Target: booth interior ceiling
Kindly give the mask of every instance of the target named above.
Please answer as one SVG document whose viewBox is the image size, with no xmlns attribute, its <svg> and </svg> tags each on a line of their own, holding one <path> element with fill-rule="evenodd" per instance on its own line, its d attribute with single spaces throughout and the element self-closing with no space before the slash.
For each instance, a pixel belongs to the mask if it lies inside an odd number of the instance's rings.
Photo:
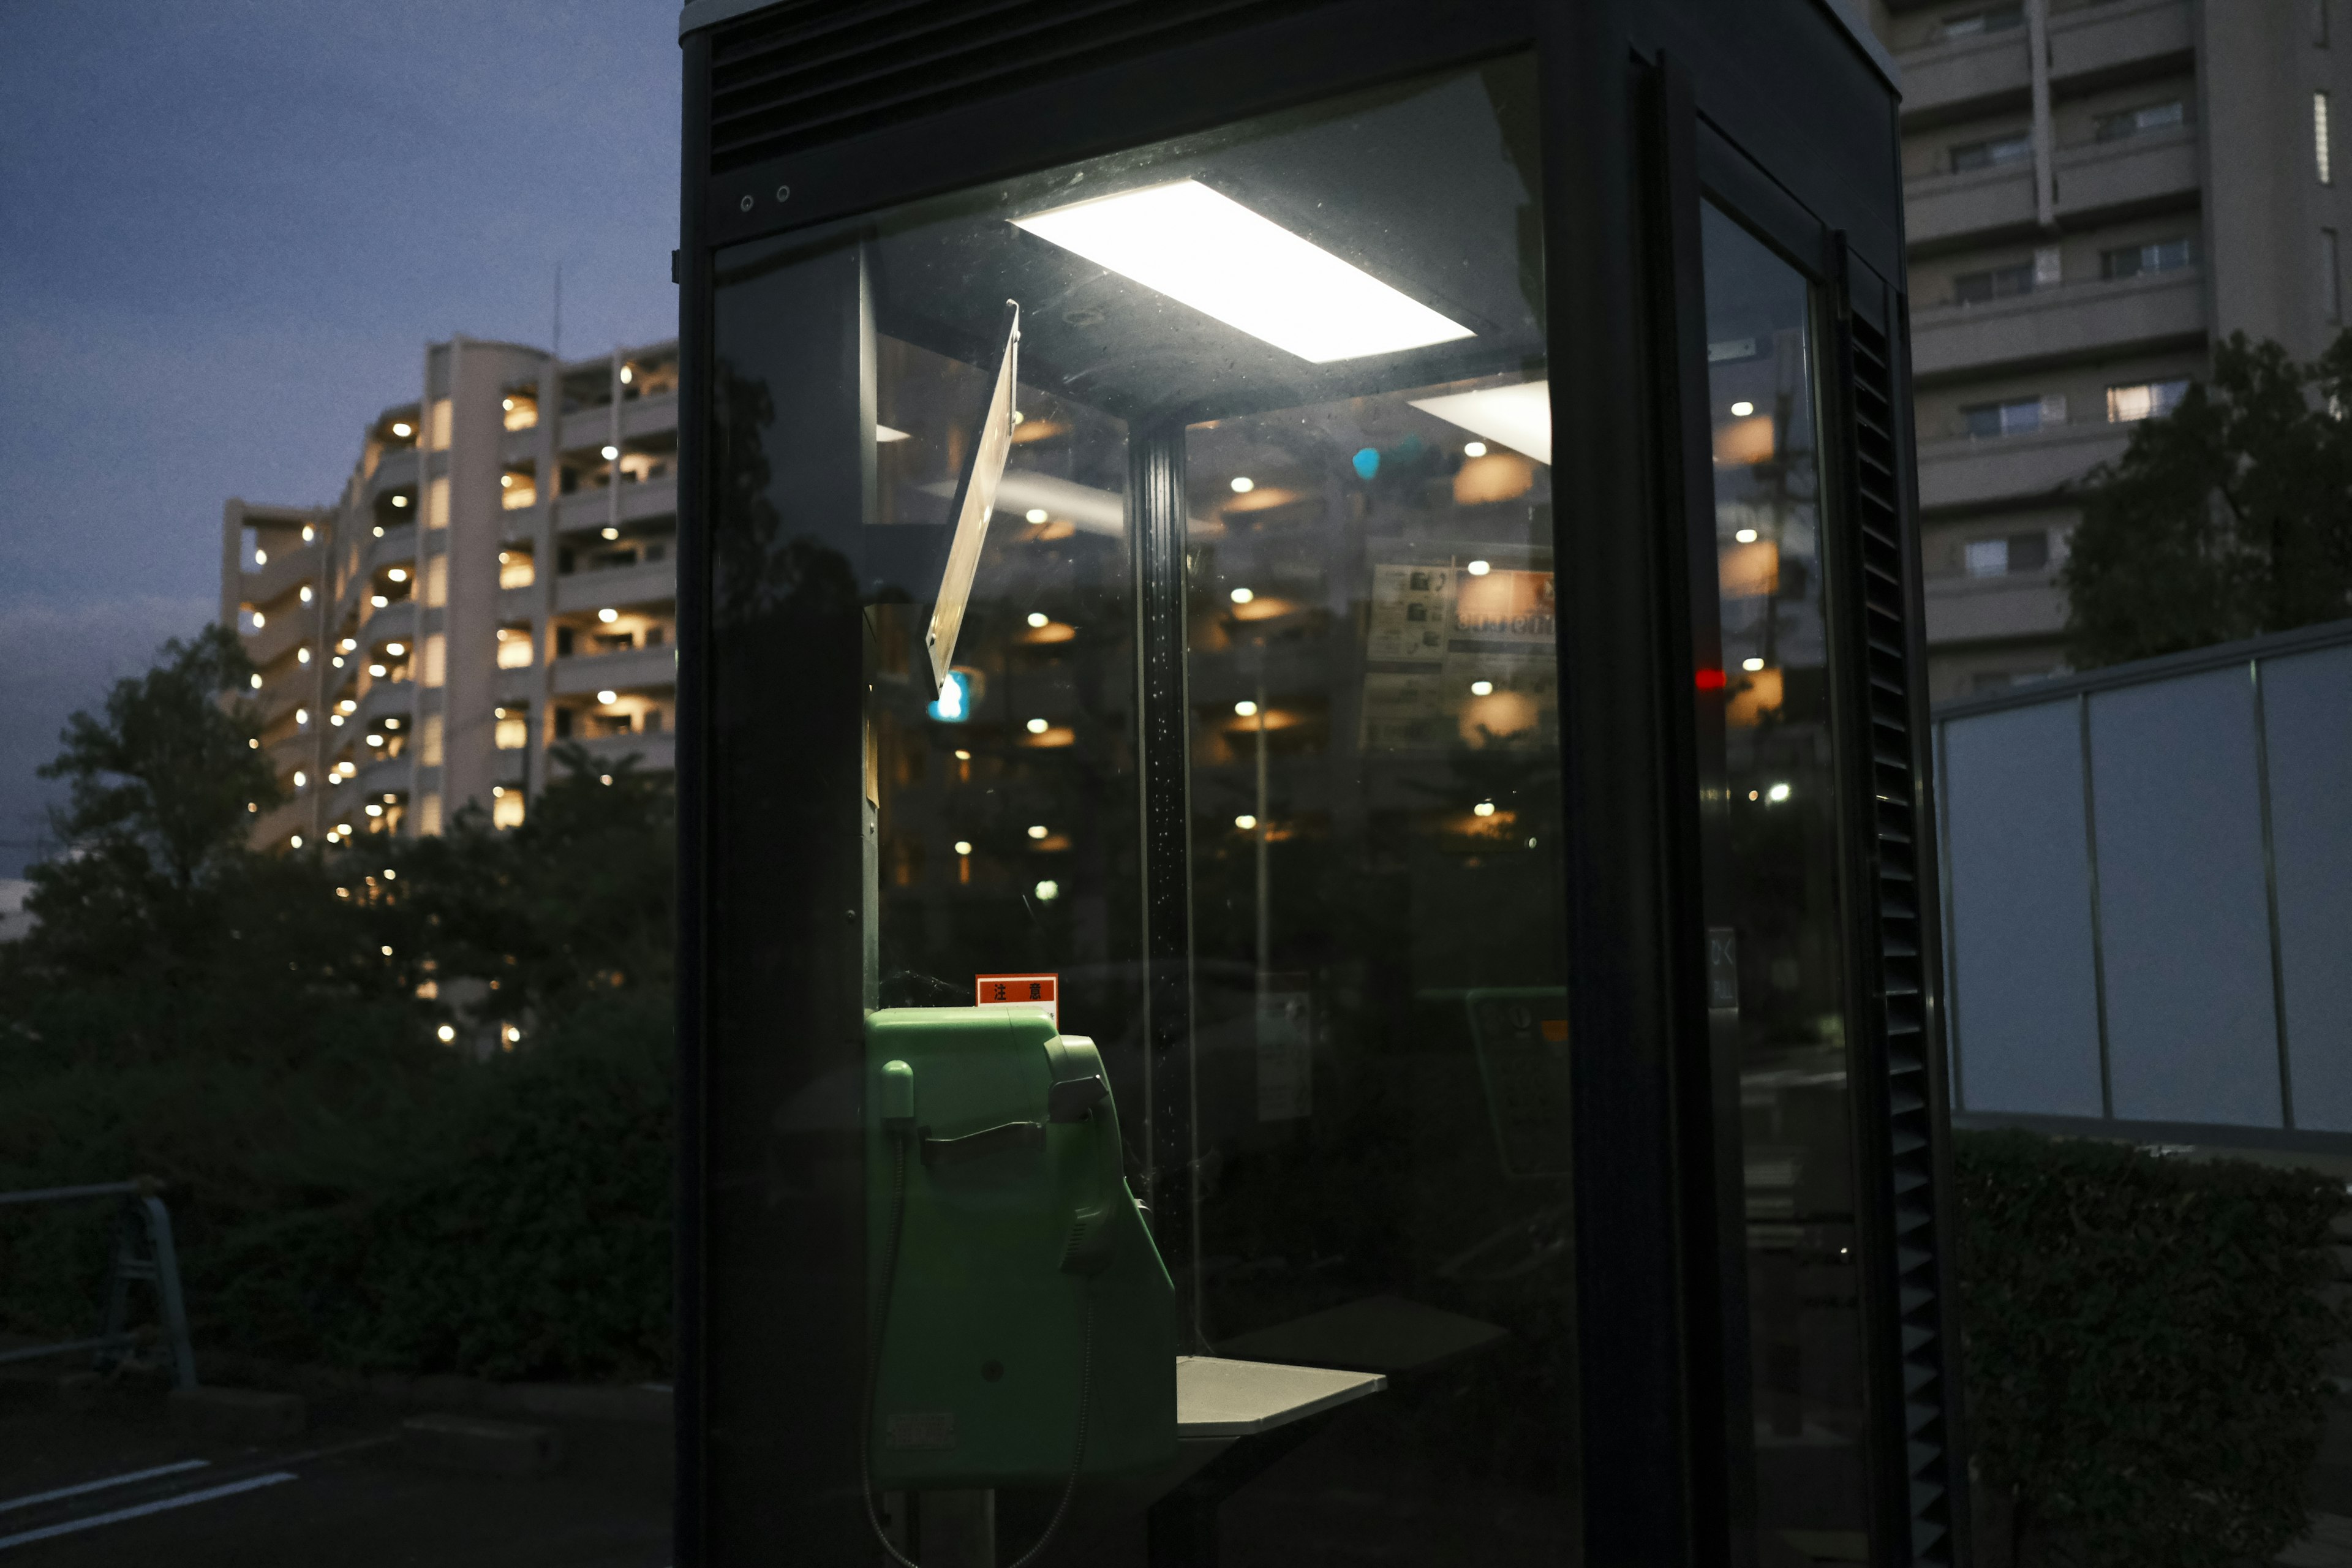
<svg viewBox="0 0 2352 1568">
<path fill-rule="evenodd" d="M 805 147 L 1002 91 L 1011 78 L 1026 83 L 1165 48 L 1171 37 L 1192 42 L 1217 29 L 1309 7 L 1313 0 L 998 0 L 958 4 L 934 0 L 793 0 L 718 34 L 711 54 L 711 173 L 735 171 Z"/>
</svg>

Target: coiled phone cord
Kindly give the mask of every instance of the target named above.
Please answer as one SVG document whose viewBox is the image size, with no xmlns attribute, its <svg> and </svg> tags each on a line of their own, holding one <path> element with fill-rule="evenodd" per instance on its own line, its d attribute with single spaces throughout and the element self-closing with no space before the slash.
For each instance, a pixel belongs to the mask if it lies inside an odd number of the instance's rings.
<svg viewBox="0 0 2352 1568">
<path fill-rule="evenodd" d="M 895 1286 L 904 1215 L 907 1157 L 912 1138 L 904 1131 L 892 1132 L 898 1153 L 893 1163 L 891 1215 L 879 1316 L 868 1355 L 865 1393 L 860 1410 L 859 1453 L 862 1494 L 871 1531 L 888 1557 L 902 1568 L 922 1568 L 897 1549 L 884 1530 L 876 1506 L 870 1469 L 872 1423 L 877 1400 L 882 1352 Z M 1072 1503 L 1083 1467 L 1091 1407 L 1091 1358 L 1094 1302 L 1090 1279 L 1081 1277 L 1082 1322 L 1079 1400 L 1076 1441 L 1071 1469 L 1056 1510 L 1037 1542 L 1008 1568 L 1027 1568 L 1055 1539 Z"/>
</svg>

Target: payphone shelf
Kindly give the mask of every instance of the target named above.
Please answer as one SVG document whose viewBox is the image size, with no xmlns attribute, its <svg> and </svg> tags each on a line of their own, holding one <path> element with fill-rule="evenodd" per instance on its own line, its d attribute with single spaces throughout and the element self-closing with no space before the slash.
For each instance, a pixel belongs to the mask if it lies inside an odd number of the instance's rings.
<svg viewBox="0 0 2352 1568">
<path fill-rule="evenodd" d="M 1244 1437 L 1293 1423 L 1386 1389 L 1386 1377 L 1373 1373 L 1202 1356 L 1176 1357 L 1178 1431 L 1179 1440 Z"/>
</svg>

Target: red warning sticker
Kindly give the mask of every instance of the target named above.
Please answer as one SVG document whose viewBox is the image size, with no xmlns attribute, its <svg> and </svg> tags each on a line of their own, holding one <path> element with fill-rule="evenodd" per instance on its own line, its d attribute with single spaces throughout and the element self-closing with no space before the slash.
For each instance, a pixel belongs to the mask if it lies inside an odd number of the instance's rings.
<svg viewBox="0 0 2352 1568">
<path fill-rule="evenodd" d="M 1016 1003 L 1043 1005 L 1058 1030 L 1058 976 L 1055 974 L 1023 973 L 1019 974 L 981 974 L 976 977 L 976 1005 Z"/>
</svg>

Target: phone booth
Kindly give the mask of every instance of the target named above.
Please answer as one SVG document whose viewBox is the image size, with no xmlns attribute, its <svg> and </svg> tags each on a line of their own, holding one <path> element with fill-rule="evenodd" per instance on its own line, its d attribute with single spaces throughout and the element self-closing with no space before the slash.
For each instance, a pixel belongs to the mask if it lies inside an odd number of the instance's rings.
<svg viewBox="0 0 2352 1568">
<path fill-rule="evenodd" d="M 1877 46 L 1822 0 L 697 0 L 684 10 L 679 778 L 684 837 L 678 1552 L 680 1564 L 1954 1563 L 1964 1534 L 1908 409 L 1895 84 Z"/>
</svg>

